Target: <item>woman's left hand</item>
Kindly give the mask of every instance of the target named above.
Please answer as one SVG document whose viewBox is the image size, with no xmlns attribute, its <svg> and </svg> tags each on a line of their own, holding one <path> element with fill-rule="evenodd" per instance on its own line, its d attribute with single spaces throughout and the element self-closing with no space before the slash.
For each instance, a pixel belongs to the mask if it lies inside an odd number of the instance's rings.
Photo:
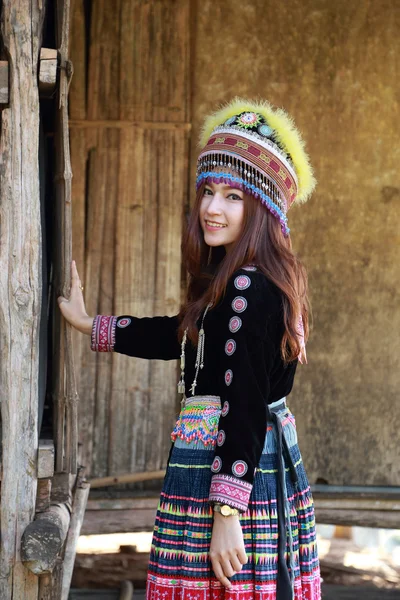
<svg viewBox="0 0 400 600">
<path fill-rule="evenodd" d="M 209 555 L 215 575 L 220 582 L 227 588 L 231 589 L 231 583 L 228 578 L 241 571 L 243 565 L 249 562 L 245 550 L 242 530 L 238 515 L 225 517 L 219 513 L 214 513 L 214 520 L 210 548 Z"/>
</svg>

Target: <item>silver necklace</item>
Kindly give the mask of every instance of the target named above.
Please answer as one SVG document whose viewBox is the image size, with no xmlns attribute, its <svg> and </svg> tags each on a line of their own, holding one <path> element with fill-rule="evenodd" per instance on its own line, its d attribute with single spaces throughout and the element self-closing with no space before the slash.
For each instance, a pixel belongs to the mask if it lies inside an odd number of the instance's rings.
<svg viewBox="0 0 400 600">
<path fill-rule="evenodd" d="M 199 369 L 203 369 L 204 365 L 204 348 L 205 342 L 204 319 L 209 309 L 214 303 L 209 302 L 204 312 L 201 323 L 198 340 L 195 367 L 195 376 L 190 389 L 192 396 L 195 396 L 195 389 L 197 385 L 197 380 Z M 180 366 L 181 370 L 181 376 L 177 386 L 178 390 L 178 393 L 183 395 L 181 402 L 182 406 L 186 398 L 185 391 L 185 383 L 184 379 L 185 371 L 185 347 L 187 339 L 187 334 L 188 328 L 186 328 L 184 332 L 181 344 Z"/>
</svg>

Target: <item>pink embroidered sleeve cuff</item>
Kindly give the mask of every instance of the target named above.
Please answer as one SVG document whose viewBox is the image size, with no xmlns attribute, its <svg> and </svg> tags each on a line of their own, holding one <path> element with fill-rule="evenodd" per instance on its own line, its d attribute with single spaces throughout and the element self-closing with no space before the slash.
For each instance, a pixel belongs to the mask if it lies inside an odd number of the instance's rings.
<svg viewBox="0 0 400 600">
<path fill-rule="evenodd" d="M 114 350 L 115 340 L 115 330 L 117 318 L 116 316 L 111 316 L 97 315 L 93 321 L 91 340 L 91 350 L 99 352 L 111 352 Z"/>
<path fill-rule="evenodd" d="M 246 511 L 248 507 L 248 503 L 253 485 L 248 482 L 229 475 L 221 474 L 214 474 L 211 479 L 211 483 L 209 497 L 209 502 L 217 502 L 228 505 L 241 511 Z"/>
</svg>

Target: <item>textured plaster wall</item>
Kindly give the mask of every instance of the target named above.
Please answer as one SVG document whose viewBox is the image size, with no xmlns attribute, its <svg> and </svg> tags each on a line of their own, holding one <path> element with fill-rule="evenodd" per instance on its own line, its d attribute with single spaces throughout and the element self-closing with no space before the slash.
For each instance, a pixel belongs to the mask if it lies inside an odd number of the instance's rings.
<svg viewBox="0 0 400 600">
<path fill-rule="evenodd" d="M 237 94 L 252 97 L 259 96 L 287 109 L 303 133 L 319 184 L 313 196 L 305 206 L 292 208 L 289 214 L 293 245 L 308 267 L 314 326 L 308 345 L 308 365 L 299 365 L 293 390 L 287 402 L 296 415 L 300 446 L 311 483 L 321 478 L 331 484 L 400 485 L 399 435 L 400 425 L 399 389 L 400 385 L 399 231 L 400 189 L 399 158 L 400 2 L 387 0 L 290 0 L 280 3 L 258 0 L 201 0 L 196 8 L 192 106 L 195 142 L 203 117 L 219 103 Z M 197 148 L 192 144 L 192 183 Z"/>
</svg>

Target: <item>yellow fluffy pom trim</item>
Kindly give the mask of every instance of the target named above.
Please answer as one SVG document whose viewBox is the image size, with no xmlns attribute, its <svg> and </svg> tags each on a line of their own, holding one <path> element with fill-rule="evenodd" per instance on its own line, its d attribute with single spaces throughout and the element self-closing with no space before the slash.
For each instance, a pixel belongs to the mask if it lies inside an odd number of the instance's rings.
<svg viewBox="0 0 400 600">
<path fill-rule="evenodd" d="M 281 108 L 275 108 L 266 101 L 251 101 L 237 97 L 230 102 L 206 118 L 200 136 L 200 143 L 201 149 L 206 145 L 215 127 L 223 125 L 225 121 L 231 117 L 247 111 L 261 114 L 265 119 L 268 125 L 274 130 L 275 138 L 291 156 L 298 181 L 298 192 L 294 202 L 304 203 L 309 197 L 317 184 L 310 161 L 305 149 L 305 143 L 292 118 Z"/>
</svg>

